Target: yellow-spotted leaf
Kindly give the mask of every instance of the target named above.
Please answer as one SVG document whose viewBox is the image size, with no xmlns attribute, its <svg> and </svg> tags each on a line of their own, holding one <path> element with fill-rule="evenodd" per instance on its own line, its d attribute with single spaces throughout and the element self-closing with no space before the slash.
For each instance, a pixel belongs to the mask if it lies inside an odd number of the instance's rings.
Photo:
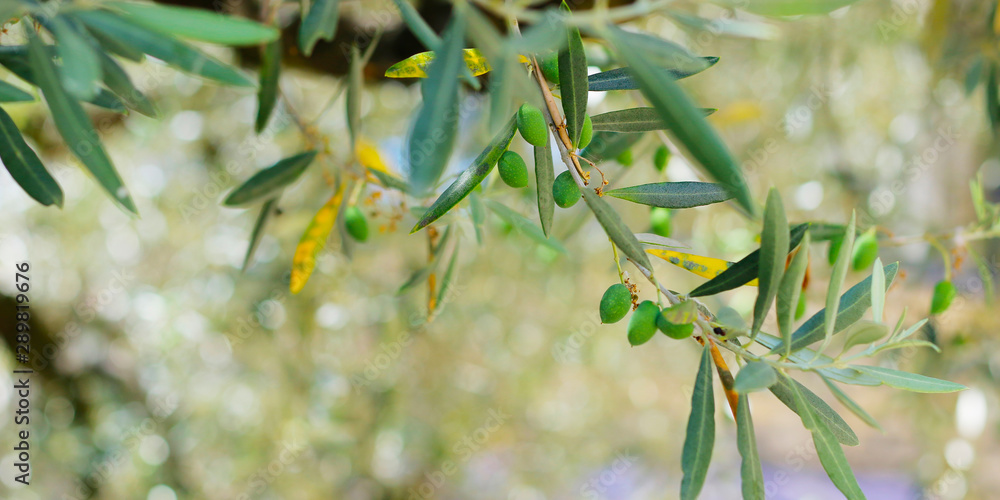
<svg viewBox="0 0 1000 500">
<path fill-rule="evenodd" d="M 426 70 L 435 57 L 435 53 L 431 51 L 416 54 L 393 65 L 385 71 L 385 76 L 391 78 L 427 78 Z M 466 64 L 473 76 L 479 76 L 490 71 L 491 67 L 486 59 L 478 49 L 463 49 L 463 57 Z"/>
<path fill-rule="evenodd" d="M 344 191 L 343 185 L 317 213 L 310 223 L 297 246 L 293 259 L 293 264 L 290 281 L 290 291 L 294 294 L 299 293 L 304 287 L 315 267 L 317 255 L 325 248 L 327 240 L 335 224 Z"/>
<path fill-rule="evenodd" d="M 702 277 L 710 279 L 717 276 L 734 264 L 733 263 L 722 259 L 702 256 L 658 248 L 650 248 L 645 251 L 650 254 L 665 260 L 692 273 Z M 756 287 L 758 283 L 756 279 L 745 284 Z"/>
</svg>

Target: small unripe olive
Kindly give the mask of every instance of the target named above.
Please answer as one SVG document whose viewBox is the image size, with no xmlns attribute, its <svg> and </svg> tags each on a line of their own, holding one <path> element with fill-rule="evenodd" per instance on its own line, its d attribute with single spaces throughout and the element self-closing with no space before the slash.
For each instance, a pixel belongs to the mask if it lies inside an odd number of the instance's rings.
<svg viewBox="0 0 1000 500">
<path fill-rule="evenodd" d="M 578 148 L 581 149 L 585 148 L 591 141 L 593 137 L 593 125 L 590 116 L 586 116 L 582 127 L 579 141 Z"/>
<path fill-rule="evenodd" d="M 662 172 L 666 166 L 670 158 L 670 153 L 669 149 L 665 146 L 660 145 L 655 152 L 653 158 L 654 166 L 656 170 Z"/>
<path fill-rule="evenodd" d="M 688 337 L 693 333 L 694 325 L 690 323 L 686 324 L 674 324 L 667 320 L 664 314 L 667 310 L 665 309 L 656 315 L 656 325 L 659 330 L 669 337 L 676 339 L 683 339 Z"/>
<path fill-rule="evenodd" d="M 957 294 L 957 291 L 954 285 L 949 281 L 940 281 L 935 285 L 931 306 L 931 314 L 934 315 L 942 313 L 947 310 L 950 305 Z"/>
<path fill-rule="evenodd" d="M 546 80 L 554 84 L 559 84 L 558 58 L 557 53 L 554 52 L 542 57 L 539 61 L 542 73 Z"/>
<path fill-rule="evenodd" d="M 522 137 L 529 143 L 537 147 L 543 147 L 547 144 L 548 134 L 548 129 L 542 112 L 531 104 L 525 103 L 519 108 L 516 119 L 518 129 Z"/>
<path fill-rule="evenodd" d="M 581 193 L 570 171 L 566 170 L 556 177 L 553 183 L 553 197 L 556 204 L 562 208 L 568 208 L 574 205 L 581 198 Z"/>
<path fill-rule="evenodd" d="M 637 308 L 633 313 L 627 327 L 627 337 L 630 344 L 634 346 L 638 346 L 650 340 L 657 330 L 656 322 L 657 317 L 660 313 L 660 309 L 651 301 L 647 300 L 639 304 Z"/>
<path fill-rule="evenodd" d="M 605 292 L 600 303 L 600 316 L 602 323 L 607 324 L 618 322 L 627 314 L 631 306 L 631 293 L 624 284 L 618 283 L 609 287 Z"/>
<path fill-rule="evenodd" d="M 650 223 L 652 232 L 657 235 L 664 237 L 670 237 L 672 226 L 672 217 L 670 209 L 659 207 L 653 207 L 650 212 Z"/>
<path fill-rule="evenodd" d="M 870 229 L 857 238 L 852 257 L 852 266 L 855 271 L 859 271 L 867 269 L 872 266 L 878 255 L 879 247 L 876 235 L 874 229 Z"/>
<path fill-rule="evenodd" d="M 345 229 L 351 237 L 360 242 L 366 241 L 368 236 L 368 225 L 365 217 L 362 211 L 356 206 L 351 206 L 345 211 L 344 218 Z"/>
<path fill-rule="evenodd" d="M 528 182 L 526 165 L 523 159 L 518 153 L 511 151 L 505 151 L 500 159 L 498 168 L 499 173 L 503 181 L 509 186 L 515 188 L 522 188 L 526 186 Z"/>
<path fill-rule="evenodd" d="M 633 165 L 633 155 L 631 149 L 627 149 L 620 154 L 616 159 L 617 162 L 626 167 Z"/>
</svg>

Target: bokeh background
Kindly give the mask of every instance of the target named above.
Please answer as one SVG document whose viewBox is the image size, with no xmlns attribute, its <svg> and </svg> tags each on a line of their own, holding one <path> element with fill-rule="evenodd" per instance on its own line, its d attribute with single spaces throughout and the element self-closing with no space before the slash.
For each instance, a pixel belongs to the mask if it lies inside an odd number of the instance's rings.
<svg viewBox="0 0 1000 500">
<path fill-rule="evenodd" d="M 12 481 L 14 422 L 0 419 L 0 497 L 19 500 L 79 498 L 168 500 L 192 498 L 430 498 L 455 499 L 674 498 L 680 481 L 680 456 L 699 346 L 660 337 L 638 349 L 628 347 L 623 324 L 600 326 L 596 308 L 603 290 L 617 279 L 607 239 L 582 204 L 556 213 L 555 232 L 569 251 L 558 255 L 493 218 L 480 245 L 463 210 L 455 218 L 462 251 L 455 285 L 434 321 L 426 325 L 427 288 L 395 292 L 427 260 L 426 235 L 407 235 L 413 221 L 402 198 L 389 192 L 365 200 L 373 237 L 365 244 L 346 245 L 335 235 L 304 292 L 290 296 L 286 280 L 297 238 L 331 191 L 320 172 L 351 161 L 341 95 L 314 125 L 330 142 L 332 156 L 288 190 L 249 271 L 239 272 L 256 212 L 221 208 L 222 196 L 257 169 L 304 148 L 303 136 L 285 106 L 264 134 L 254 135 L 255 94 L 211 85 L 151 61 L 130 67 L 139 86 L 155 96 L 163 119 L 95 113 L 93 117 L 140 210 L 141 218 L 131 218 L 112 205 L 66 152 L 42 104 L 6 106 L 67 193 L 64 209 L 39 207 L 5 173 L 0 174 L 0 316 L 6 337 L 12 324 L 13 263 L 29 260 L 36 364 L 32 397 L 32 485 L 24 489 Z M 945 275 L 941 256 L 922 236 L 938 235 L 960 263 L 953 276 L 961 297 L 918 334 L 938 344 L 943 352 L 897 351 L 882 362 L 968 385 L 960 394 L 923 395 L 882 388 L 847 388 L 882 424 L 884 433 L 843 412 L 862 440 L 847 455 L 870 498 L 995 499 L 1000 488 L 998 305 L 967 247 L 983 256 L 986 277 L 995 274 L 1000 260 L 995 242 L 964 229 L 976 220 L 968 182 L 981 172 L 988 200 L 1000 189 L 1000 164 L 977 68 L 997 55 L 991 1 L 864 0 L 827 16 L 775 21 L 692 2 L 677 4 L 682 11 L 724 21 L 700 30 L 660 13 L 631 24 L 722 60 L 683 84 L 701 105 L 720 109 L 710 118 L 744 165 L 758 201 L 771 185 L 780 188 L 793 221 L 845 222 L 853 209 L 894 239 L 880 250 L 884 262 L 900 260 L 904 274 L 888 294 L 888 316 L 894 319 L 907 307 L 909 325 L 928 314 L 932 286 Z M 769 498 L 837 498 L 796 415 L 766 393 L 751 397 Z M 692 253 L 738 259 L 754 248 L 760 227 L 727 205 L 676 212 L 673 237 L 690 245 Z M 376 78 L 383 68 L 371 67 L 363 96 L 364 133 L 397 168 L 410 113 L 420 101 L 417 85 Z M 732 418 L 718 397 L 718 436 L 703 498 L 736 498 L 739 493 L 739 461 Z M 340 77 L 303 68 L 286 72 L 281 85 L 298 116 L 313 120 L 336 92 Z M 651 155 L 662 139 L 651 133 L 633 149 L 634 165 L 611 164 L 606 171 L 617 185 L 696 178 L 697 172 L 676 155 L 663 175 L 653 169 Z M 452 171 L 463 169 L 488 139 L 481 97 L 466 89 L 467 109 Z M 397 29 L 400 22 L 390 1 L 346 2 L 343 15 L 359 28 Z M 484 193 L 535 219 L 533 187 L 518 192 L 492 182 Z M 822 308 L 826 274 L 825 247 L 815 246 L 807 315 Z M 660 261 L 655 272 L 675 290 L 688 290 L 703 280 Z M 747 316 L 756 291 L 744 288 L 707 301 Z M 592 113 L 637 105 L 640 94 L 591 95 Z M 0 356 L 0 408 L 13 409 L 12 354 Z M 613 201 L 635 231 L 648 230 L 648 208 Z M 839 408 L 819 381 L 807 376 L 802 381 Z M 633 271 L 644 298 L 653 289 Z M 239 56 L 206 46 L 223 60 Z"/>
</svg>

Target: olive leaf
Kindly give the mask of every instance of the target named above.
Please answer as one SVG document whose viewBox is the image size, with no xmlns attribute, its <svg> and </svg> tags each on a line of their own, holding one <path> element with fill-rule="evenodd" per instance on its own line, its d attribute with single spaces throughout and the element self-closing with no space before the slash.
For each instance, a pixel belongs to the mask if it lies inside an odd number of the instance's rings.
<svg viewBox="0 0 1000 500">
<path fill-rule="evenodd" d="M 629 68 L 617 68 L 612 70 L 596 73 L 588 76 L 588 87 L 589 91 L 600 91 L 633 90 L 639 89 L 639 85 L 631 75 Z M 717 57 L 703 57 L 701 58 L 705 63 L 704 67 L 700 67 L 696 64 L 685 64 L 686 69 L 667 67 L 663 69 L 675 79 L 682 79 L 700 72 L 714 65 L 720 59 Z"/>
<path fill-rule="evenodd" d="M 739 452 L 742 458 L 741 469 L 742 495 L 744 500 L 765 500 L 765 485 L 759 456 L 756 443 L 754 428 L 747 394 L 741 394 L 738 401 L 736 418 L 737 428 L 737 443 Z"/>
<path fill-rule="evenodd" d="M 633 133 L 668 129 L 668 127 L 654 108 L 646 107 L 639 107 L 613 111 L 592 116 L 593 131 L 603 131 Z M 715 109 L 702 108 L 705 116 L 711 115 Z"/>
<path fill-rule="evenodd" d="M 72 16 L 80 20 L 93 31 L 102 33 L 105 38 L 114 39 L 118 44 L 128 46 L 162 60 L 168 64 L 193 74 L 235 86 L 253 87 L 254 83 L 239 71 L 210 57 L 171 37 L 135 24 L 113 12 L 101 10 L 81 10 L 72 12 Z"/>
<path fill-rule="evenodd" d="M 771 188 L 767 196 L 763 227 L 761 238 L 758 280 L 759 289 L 754 309 L 754 314 L 751 332 L 751 338 L 756 336 L 777 294 L 789 250 L 789 239 L 788 224 L 780 196 L 776 188 Z"/>
<path fill-rule="evenodd" d="M 584 148 L 580 153 L 581 156 L 596 164 L 600 163 L 606 159 L 612 159 L 617 157 L 622 153 L 630 148 L 643 137 L 643 133 L 624 133 L 601 131 L 595 131 L 591 143 Z"/>
<path fill-rule="evenodd" d="M 29 30 L 28 59 L 33 75 L 51 111 L 57 129 L 72 152 L 83 164 L 112 199 L 120 206 L 131 213 L 137 214 L 136 208 L 110 158 L 104 149 L 90 119 L 78 101 L 68 94 L 62 86 L 55 66 L 48 52 L 37 34 Z"/>
<path fill-rule="evenodd" d="M 278 40 L 280 33 L 277 28 L 261 24 L 246 18 L 229 15 L 221 15 L 216 12 L 202 9 L 147 3 L 111 1 L 104 4 L 120 12 L 131 22 L 148 29 L 183 38 L 204 42 L 230 46 L 254 45 Z"/>
<path fill-rule="evenodd" d="M 732 194 L 725 188 L 720 185 L 711 183 L 683 181 L 685 182 L 671 182 L 653 183 L 610 190 L 605 192 L 606 195 L 649 206 L 668 208 L 688 208 L 722 202 L 731 198 Z"/>
<path fill-rule="evenodd" d="M 775 369 L 767 363 L 759 361 L 749 361 L 738 373 L 736 377 L 733 389 L 742 394 L 762 390 L 772 386 L 777 383 L 778 375 Z"/>
<path fill-rule="evenodd" d="M 279 39 L 263 46 L 261 64 L 259 71 L 258 109 L 255 122 L 255 130 L 258 134 L 265 129 L 276 104 L 279 91 L 279 83 L 281 71 L 282 44 Z"/>
<path fill-rule="evenodd" d="M 318 151 L 308 151 L 281 160 L 269 167 L 258 172 L 230 193 L 223 202 L 223 205 L 232 207 L 246 205 L 261 199 L 284 187 L 289 185 L 299 178 L 316 157 Z"/>
<path fill-rule="evenodd" d="M 307 57 L 311 56 L 313 50 L 317 42 L 321 39 L 328 41 L 332 41 L 336 32 L 339 16 L 339 8 L 340 0 L 315 0 L 304 14 L 299 32 L 298 42 L 303 54 Z"/>
<path fill-rule="evenodd" d="M 835 397 L 839 402 L 867 424 L 872 427 L 879 430 L 883 430 L 876 420 L 869 414 L 857 403 L 839 388 L 835 383 L 825 376 L 819 375 Z"/>
<path fill-rule="evenodd" d="M 838 295 L 845 279 L 851 259 L 854 244 L 856 216 L 853 212 L 850 221 L 845 230 L 838 256 L 831 272 L 826 299 L 826 306 L 823 311 L 824 317 L 824 347 L 836 331 L 836 322 L 839 305 Z M 871 303 L 870 290 L 866 309 Z"/>
<path fill-rule="evenodd" d="M 241 269 L 241 272 L 245 272 L 248 268 L 253 258 L 253 256 L 263 236 L 266 224 L 277 210 L 277 196 L 269 199 L 264 203 L 253 227 L 247 249 Z"/>
<path fill-rule="evenodd" d="M 798 382 L 786 376 L 779 376 L 777 382 L 769 388 L 773 395 L 790 409 L 801 417 L 806 413 L 814 416 L 819 420 L 823 422 L 838 442 L 850 446 L 856 446 L 859 442 L 857 436 L 846 422 L 821 398 Z"/>
<path fill-rule="evenodd" d="M 827 474 L 840 491 L 850 500 L 865 498 L 846 459 L 837 437 L 826 421 L 815 413 L 806 395 L 811 393 L 796 382 L 788 384 L 804 427 L 811 432 L 818 456 L 823 467 Z"/>
<path fill-rule="evenodd" d="M 516 230 L 524 234 L 536 242 L 545 245 L 551 249 L 563 254 L 568 253 L 564 246 L 556 240 L 548 238 L 539 227 L 535 225 L 528 219 L 504 205 L 494 200 L 486 199 L 485 204 L 502 219 Z"/>
<path fill-rule="evenodd" d="M 710 351 L 710 344 L 706 343 L 703 349 L 692 395 L 691 410 L 688 421 L 682 455 L 682 467 L 683 475 L 680 496 L 684 500 L 697 498 L 703 486 L 709 466 L 715 438 L 715 408 L 713 392 L 713 370 Z"/>
<path fill-rule="evenodd" d="M 779 287 L 776 310 L 778 327 L 786 347 L 783 355 L 787 357 L 790 353 L 791 337 L 793 332 L 796 310 L 799 303 L 804 278 L 808 267 L 809 257 L 810 234 L 807 229 L 797 251 L 782 278 Z"/>
<path fill-rule="evenodd" d="M 742 286 L 756 279 L 759 271 L 760 251 L 755 250 L 710 280 L 691 291 L 689 295 L 694 297 L 712 295 Z M 799 245 L 806 230 L 811 227 L 809 223 L 803 223 L 790 228 L 789 243 L 789 248 L 794 248 Z"/>
<path fill-rule="evenodd" d="M 615 245 L 627 256 L 651 272 L 653 270 L 645 252 L 633 233 L 625 224 L 618 215 L 603 198 L 594 193 L 592 189 L 586 188 L 581 190 L 584 200 Z"/>
<path fill-rule="evenodd" d="M 62 207 L 63 201 L 63 193 L 57 182 L 47 171 L 33 150 L 27 145 L 13 120 L 4 110 L 0 107 L 0 159 L 13 178 L 28 195 L 43 205 L 54 205 Z"/>
<path fill-rule="evenodd" d="M 10 84 L 0 80 L 0 102 L 27 102 L 34 101 L 34 96 Z"/>
<path fill-rule="evenodd" d="M 877 378 L 886 385 L 896 388 L 914 392 L 929 393 L 944 393 L 960 391 L 968 388 L 963 385 L 948 381 L 925 376 L 877 366 L 851 365 L 851 367 Z"/>
<path fill-rule="evenodd" d="M 428 79 L 423 82 L 424 100 L 411 127 L 408 141 L 409 169 L 409 179 L 413 192 L 423 195 L 434 186 L 443 172 L 451 155 L 457 130 L 459 91 L 457 78 L 462 61 L 462 44 L 464 40 L 465 23 L 463 15 L 457 15 L 453 19 L 445 34 L 440 55 L 430 65 Z"/>
<path fill-rule="evenodd" d="M 554 181 L 554 169 L 551 149 L 549 145 L 551 138 L 547 133 L 546 145 L 542 147 L 533 147 L 534 164 L 536 183 L 537 202 L 540 224 L 544 234 L 549 237 L 554 215 L 554 201 L 552 188 Z"/>
<path fill-rule="evenodd" d="M 566 127 L 571 143 L 575 146 L 579 143 L 580 137 L 587 114 L 588 90 L 588 71 L 587 60 L 579 28 L 574 26 L 567 29 L 566 34 L 567 40 L 565 48 L 558 53 L 558 61 L 561 99 L 566 122 Z M 568 6 L 564 0 L 561 7 L 564 11 L 569 12 Z"/>
</svg>

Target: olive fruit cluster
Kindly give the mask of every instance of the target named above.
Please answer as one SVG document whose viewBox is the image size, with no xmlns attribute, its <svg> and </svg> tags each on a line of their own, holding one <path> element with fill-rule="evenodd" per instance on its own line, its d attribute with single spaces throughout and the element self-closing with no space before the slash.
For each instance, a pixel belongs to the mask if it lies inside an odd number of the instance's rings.
<svg viewBox="0 0 1000 500">
<path fill-rule="evenodd" d="M 657 330 L 674 339 L 681 339 L 689 337 L 693 333 L 694 325 L 690 323 L 682 324 L 673 323 L 668 318 L 667 313 L 669 308 L 661 310 L 654 302 L 647 300 L 638 304 L 627 325 L 627 337 L 630 344 L 636 346 L 648 342 L 654 335 Z M 608 324 L 618 322 L 626 316 L 632 304 L 632 294 L 625 285 L 619 283 L 611 286 L 607 289 L 602 297 L 599 310 L 602 323 Z"/>
</svg>

